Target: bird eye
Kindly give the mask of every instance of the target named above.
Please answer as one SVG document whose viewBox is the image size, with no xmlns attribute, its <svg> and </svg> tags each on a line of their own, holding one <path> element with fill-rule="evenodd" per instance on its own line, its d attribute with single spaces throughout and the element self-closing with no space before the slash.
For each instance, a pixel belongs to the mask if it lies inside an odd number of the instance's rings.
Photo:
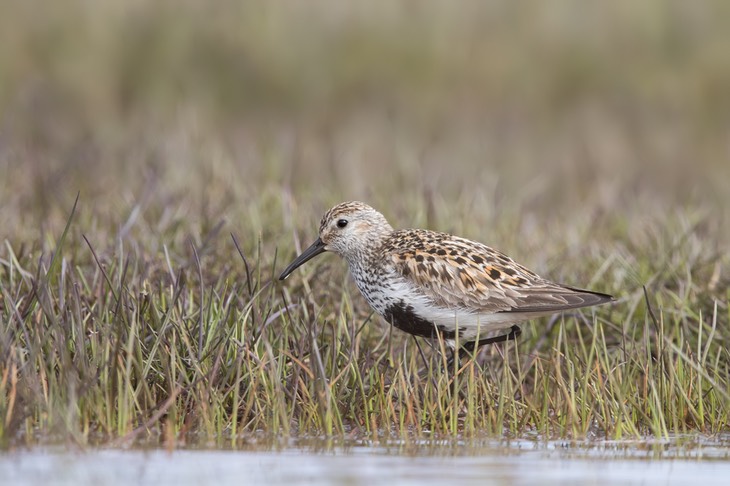
<svg viewBox="0 0 730 486">
<path fill-rule="evenodd" d="M 348 220 L 344 219 L 339 219 L 336 224 L 338 228 L 343 228 L 347 226 L 348 222 Z"/>
</svg>

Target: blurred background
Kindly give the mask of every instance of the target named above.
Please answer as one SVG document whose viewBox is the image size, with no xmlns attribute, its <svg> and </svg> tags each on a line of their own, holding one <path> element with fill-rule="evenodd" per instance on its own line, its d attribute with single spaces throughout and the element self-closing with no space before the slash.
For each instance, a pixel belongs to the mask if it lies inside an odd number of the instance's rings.
<svg viewBox="0 0 730 486">
<path fill-rule="evenodd" d="M 342 200 L 363 199 L 382 211 L 397 226 L 424 226 L 458 233 L 501 247 L 541 271 L 549 266 L 559 279 L 561 257 L 582 255 L 576 248 L 593 248 L 597 268 L 606 254 L 621 254 L 621 246 L 647 249 L 644 256 L 660 258 L 659 235 L 689 235 L 703 242 L 700 251 L 722 252 L 728 240 L 730 172 L 730 3 L 723 1 L 465 1 L 261 1 L 28 0 L 0 3 L 0 240 L 44 249 L 62 228 L 79 190 L 79 231 L 103 248 L 123 242 L 153 256 L 161 255 L 162 245 L 181 249 L 189 237 L 201 245 L 212 236 L 229 246 L 228 232 L 235 232 L 249 251 L 261 243 L 284 250 L 287 258 L 314 236 L 322 211 Z"/>
</svg>

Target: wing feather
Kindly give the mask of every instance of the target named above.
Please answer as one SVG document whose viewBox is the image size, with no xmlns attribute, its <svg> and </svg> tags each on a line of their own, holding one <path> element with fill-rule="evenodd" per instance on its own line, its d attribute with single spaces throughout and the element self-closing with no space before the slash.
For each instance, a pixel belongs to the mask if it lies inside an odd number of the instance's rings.
<svg viewBox="0 0 730 486">
<path fill-rule="evenodd" d="M 544 279 L 501 252 L 480 243 L 447 234 L 421 230 L 402 230 L 395 232 L 389 246 L 390 254 L 395 270 L 411 285 L 418 289 L 428 298 L 438 305 L 450 309 L 460 309 L 478 313 L 514 312 L 527 313 L 548 313 L 600 304 L 614 299 L 608 295 L 566 286 Z"/>
</svg>

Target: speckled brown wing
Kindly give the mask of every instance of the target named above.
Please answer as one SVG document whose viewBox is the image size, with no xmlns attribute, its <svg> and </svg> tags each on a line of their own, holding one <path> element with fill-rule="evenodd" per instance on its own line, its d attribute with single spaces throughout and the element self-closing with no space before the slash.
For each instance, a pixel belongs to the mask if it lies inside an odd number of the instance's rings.
<svg viewBox="0 0 730 486">
<path fill-rule="evenodd" d="M 468 309 L 473 312 L 492 313 L 500 312 L 547 313 L 600 304 L 614 299 L 609 295 L 568 287 L 545 280 L 500 252 L 480 243 L 447 234 L 423 230 L 401 230 L 393 233 L 388 244 L 393 265 L 400 275 L 440 306 L 457 309 Z"/>
</svg>

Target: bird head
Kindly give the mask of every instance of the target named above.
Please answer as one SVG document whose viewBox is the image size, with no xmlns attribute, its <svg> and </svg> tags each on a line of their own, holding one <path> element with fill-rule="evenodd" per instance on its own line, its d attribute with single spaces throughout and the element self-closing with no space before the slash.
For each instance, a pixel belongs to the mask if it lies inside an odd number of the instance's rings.
<svg viewBox="0 0 730 486">
<path fill-rule="evenodd" d="M 326 251 L 331 251 L 351 262 L 369 248 L 376 246 L 393 230 L 383 215 L 368 205 L 358 201 L 351 201 L 338 204 L 325 213 L 320 222 L 319 233 L 317 240 L 292 262 L 282 273 L 279 278 L 284 281 L 295 269 L 316 256 Z"/>
</svg>

